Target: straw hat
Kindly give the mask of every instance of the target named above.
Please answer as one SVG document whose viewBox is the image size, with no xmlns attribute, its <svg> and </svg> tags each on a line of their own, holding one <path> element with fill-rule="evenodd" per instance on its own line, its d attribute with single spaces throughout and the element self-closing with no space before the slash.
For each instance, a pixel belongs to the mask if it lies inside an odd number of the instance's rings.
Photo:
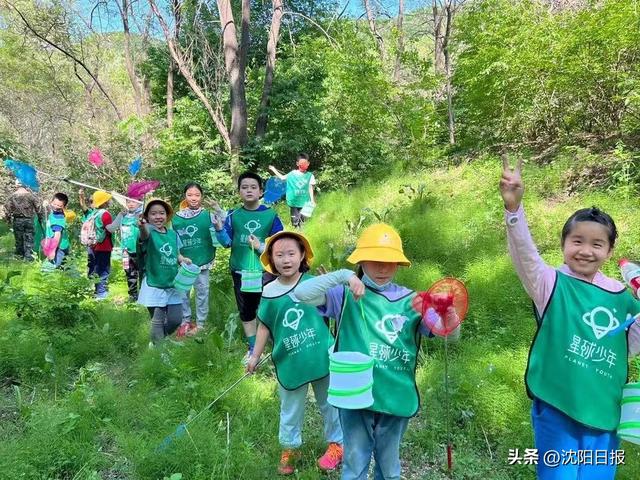
<svg viewBox="0 0 640 480">
<path fill-rule="evenodd" d="M 392 262 L 404 266 L 410 266 L 411 262 L 406 257 L 403 252 L 402 241 L 397 231 L 387 224 L 379 223 L 370 226 L 364 230 L 358 239 L 355 251 L 346 259 L 349 263 L 356 264 L 363 261 Z"/>
<path fill-rule="evenodd" d="M 146 218 L 148 217 L 148 213 L 152 205 L 158 204 L 163 205 L 167 213 L 167 221 L 169 221 L 173 214 L 173 209 L 169 203 L 164 200 L 160 198 L 153 198 L 149 200 L 144 209 L 144 217 Z"/>
<path fill-rule="evenodd" d="M 314 254 L 310 244 L 306 237 L 300 233 L 289 231 L 281 231 L 267 238 L 265 248 L 260 257 L 261 262 L 266 271 L 273 274 L 270 262 L 270 256 L 273 244 L 279 239 L 284 237 L 287 238 L 295 238 L 302 242 L 305 252 L 305 258 L 309 266 L 314 258 Z"/>
</svg>

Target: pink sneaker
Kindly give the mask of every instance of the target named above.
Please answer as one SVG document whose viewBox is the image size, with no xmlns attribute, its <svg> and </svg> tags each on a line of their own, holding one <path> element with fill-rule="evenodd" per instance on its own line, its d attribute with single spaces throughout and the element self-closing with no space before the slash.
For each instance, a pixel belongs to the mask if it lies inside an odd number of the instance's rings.
<svg viewBox="0 0 640 480">
<path fill-rule="evenodd" d="M 318 459 L 318 465 L 321 470 L 326 471 L 332 471 L 336 469 L 342 462 L 343 456 L 343 448 L 341 444 L 335 443 L 330 443 L 326 451 L 323 456 Z"/>
</svg>

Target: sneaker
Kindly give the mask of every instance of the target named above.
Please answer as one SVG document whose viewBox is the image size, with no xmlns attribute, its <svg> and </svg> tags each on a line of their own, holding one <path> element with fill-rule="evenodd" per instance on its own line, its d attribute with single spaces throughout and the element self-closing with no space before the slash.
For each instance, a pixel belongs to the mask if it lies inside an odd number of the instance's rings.
<svg viewBox="0 0 640 480">
<path fill-rule="evenodd" d="M 295 463 L 301 454 L 296 449 L 284 449 L 282 452 L 280 462 L 278 469 L 278 473 L 282 475 L 292 475 L 295 471 Z"/>
<path fill-rule="evenodd" d="M 185 337 L 188 334 L 192 327 L 191 328 L 191 323 L 187 322 L 185 322 L 180 325 L 176 331 L 176 338 L 180 339 Z"/>
<path fill-rule="evenodd" d="M 190 327 L 186 333 L 186 336 L 191 337 L 195 336 L 199 333 L 204 330 L 204 326 L 195 325 L 197 324 L 191 322 Z"/>
<path fill-rule="evenodd" d="M 335 443 L 329 443 L 328 447 L 326 451 L 323 456 L 319 458 L 317 463 L 320 469 L 324 471 L 332 471 L 336 469 L 342 462 L 343 456 L 343 448 L 341 444 Z"/>
</svg>

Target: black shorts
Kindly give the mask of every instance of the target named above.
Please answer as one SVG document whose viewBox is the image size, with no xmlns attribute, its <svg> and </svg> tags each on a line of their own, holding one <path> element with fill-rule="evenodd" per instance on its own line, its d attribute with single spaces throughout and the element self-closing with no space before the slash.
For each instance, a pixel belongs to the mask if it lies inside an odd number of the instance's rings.
<svg viewBox="0 0 640 480">
<path fill-rule="evenodd" d="M 233 282 L 234 292 L 240 318 L 242 322 L 248 322 L 256 319 L 257 311 L 261 297 L 261 293 L 247 292 L 241 292 L 241 274 L 233 271 L 231 273 Z M 263 286 L 277 277 L 267 272 L 264 272 L 262 282 Z"/>
</svg>

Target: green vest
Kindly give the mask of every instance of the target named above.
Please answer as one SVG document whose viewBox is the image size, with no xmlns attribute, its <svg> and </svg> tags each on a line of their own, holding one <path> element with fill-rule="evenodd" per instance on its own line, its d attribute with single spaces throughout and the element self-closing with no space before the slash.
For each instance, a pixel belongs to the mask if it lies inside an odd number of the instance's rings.
<svg viewBox="0 0 640 480">
<path fill-rule="evenodd" d="M 312 174 L 311 172 L 306 172 L 300 175 L 293 172 L 288 173 L 287 177 L 286 186 L 286 201 L 288 206 L 302 208 L 306 203 L 310 202 L 309 185 L 311 180 Z"/>
<path fill-rule="evenodd" d="M 136 246 L 139 235 L 138 215 L 128 213 L 123 216 L 120 229 L 121 231 L 121 245 L 131 254 L 136 254 Z"/>
<path fill-rule="evenodd" d="M 627 290 L 612 293 L 592 284 L 561 273 L 557 272 L 554 290 L 544 313 L 538 321 L 538 329 L 531 347 L 525 378 L 529 396 L 538 398 L 558 409 L 576 421 L 593 428 L 610 431 L 615 430 L 619 424 L 622 389 L 627 380 L 627 336 L 623 333 L 612 335 L 606 334 L 625 321 L 627 314 L 634 315 L 640 311 L 640 305 Z"/>
<path fill-rule="evenodd" d="M 178 271 L 178 261 L 177 234 L 173 229 L 168 229 L 164 234 L 152 228 L 149 238 L 146 240 L 145 257 L 145 274 L 148 286 L 159 288 L 171 288 Z"/>
<path fill-rule="evenodd" d="M 291 294 L 296 285 L 286 293 L 277 297 L 262 297 L 257 314 L 259 320 L 269 329 L 273 342 L 272 360 L 274 364 L 277 378 L 280 384 L 287 390 L 294 390 L 305 384 L 324 378 L 329 374 L 329 357 L 328 350 L 333 343 L 333 338 L 325 320 L 319 313 L 316 307 L 294 301 Z M 300 279 L 298 283 L 314 277 L 305 273 Z"/>
<path fill-rule="evenodd" d="M 242 207 L 235 210 L 231 213 L 231 219 L 233 234 L 231 247 L 230 266 L 232 271 L 253 270 L 263 270 L 262 266 L 259 259 L 260 254 L 257 250 L 253 250 L 248 241 L 248 237 L 252 233 L 263 243 L 270 234 L 276 212 L 271 208 L 260 211 L 251 211 Z"/>
<path fill-rule="evenodd" d="M 55 233 L 52 229 L 53 226 L 58 226 L 62 227 L 61 235 L 58 247 L 59 249 L 64 250 L 68 249 L 70 245 L 67 231 L 66 220 L 64 214 L 56 216 L 50 211 L 46 224 L 46 230 L 45 234 L 46 238 L 53 238 Z"/>
<path fill-rule="evenodd" d="M 412 307 L 412 301 L 416 292 L 412 292 L 397 300 L 391 301 L 380 293 L 367 287 L 364 296 L 356 303 L 349 290 L 345 288 L 343 307 L 336 342 L 336 351 L 356 351 L 374 357 L 373 388 L 374 405 L 367 410 L 403 417 L 410 417 L 416 414 L 419 408 L 419 396 L 415 380 L 415 373 L 421 336 L 418 330 L 421 317 Z"/>
<path fill-rule="evenodd" d="M 184 256 L 190 258 L 195 265 L 202 266 L 211 263 L 215 257 L 215 247 L 213 246 L 210 229 L 212 225 L 209 212 L 203 209 L 198 215 L 188 219 L 183 218 L 177 215 L 173 217 L 172 223 L 174 228 L 181 240 L 183 246 L 181 251 Z"/>
<path fill-rule="evenodd" d="M 96 236 L 96 242 L 101 243 L 105 240 L 107 233 L 104 225 L 102 219 L 103 214 L 108 211 L 104 209 L 95 209 L 90 215 L 94 217 L 94 221 Z"/>
</svg>

